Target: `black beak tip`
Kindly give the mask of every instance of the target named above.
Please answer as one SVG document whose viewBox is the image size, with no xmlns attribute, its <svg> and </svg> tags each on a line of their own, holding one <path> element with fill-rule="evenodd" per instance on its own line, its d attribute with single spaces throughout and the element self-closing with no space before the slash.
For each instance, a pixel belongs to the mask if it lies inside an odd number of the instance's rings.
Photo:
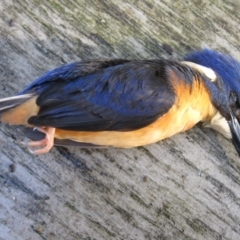
<svg viewBox="0 0 240 240">
<path fill-rule="evenodd" d="M 236 117 L 235 117 L 233 113 L 231 115 L 231 120 L 228 121 L 229 125 L 232 135 L 232 142 L 240 158 L 240 125 Z"/>
<path fill-rule="evenodd" d="M 239 143 L 236 143 L 233 139 L 232 142 L 237 152 L 239 157 L 240 157 L 240 148 Z"/>
</svg>

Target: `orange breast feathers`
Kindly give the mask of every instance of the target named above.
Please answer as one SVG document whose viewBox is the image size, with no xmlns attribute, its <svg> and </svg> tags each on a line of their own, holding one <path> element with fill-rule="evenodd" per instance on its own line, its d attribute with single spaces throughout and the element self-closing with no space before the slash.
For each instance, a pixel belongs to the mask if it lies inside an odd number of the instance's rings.
<svg viewBox="0 0 240 240">
<path fill-rule="evenodd" d="M 98 132 L 80 131 L 81 132 L 56 129 L 55 137 L 59 139 L 70 139 L 74 141 L 90 143 L 96 145 L 114 146 L 115 147 L 128 148 L 150 144 L 172 136 L 175 134 L 188 130 L 200 121 L 206 121 L 210 120 L 212 116 L 216 114 L 217 111 L 211 102 L 209 94 L 201 79 L 194 79 L 192 85 L 187 84 L 184 79 L 179 79 L 173 71 L 171 71 L 172 86 L 176 94 L 176 98 L 175 102 L 167 113 L 160 117 L 154 122 L 147 126 L 137 130 L 131 131 L 102 131 Z"/>
</svg>

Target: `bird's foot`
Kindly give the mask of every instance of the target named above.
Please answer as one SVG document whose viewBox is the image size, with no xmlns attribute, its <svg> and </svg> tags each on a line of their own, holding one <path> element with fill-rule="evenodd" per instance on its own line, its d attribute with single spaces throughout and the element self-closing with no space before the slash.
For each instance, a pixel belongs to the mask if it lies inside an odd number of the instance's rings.
<svg viewBox="0 0 240 240">
<path fill-rule="evenodd" d="M 28 148 L 31 153 L 36 154 L 41 154 L 48 153 L 53 146 L 54 144 L 54 140 L 55 128 L 47 127 L 37 127 L 36 130 L 45 134 L 45 138 L 39 141 L 30 141 L 28 144 Z"/>
</svg>

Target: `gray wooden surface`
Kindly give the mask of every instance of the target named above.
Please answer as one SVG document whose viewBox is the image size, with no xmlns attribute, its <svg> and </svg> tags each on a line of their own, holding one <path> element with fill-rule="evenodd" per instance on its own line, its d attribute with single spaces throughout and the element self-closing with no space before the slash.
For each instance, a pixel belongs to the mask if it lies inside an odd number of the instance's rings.
<svg viewBox="0 0 240 240">
<path fill-rule="evenodd" d="M 71 148 L 54 148 L 48 155 L 36 156 L 30 154 L 24 145 L 24 138 L 19 128 L 0 125 L 0 239 L 116 239 L 240 239 L 240 160 L 230 142 L 212 130 L 196 127 L 188 132 L 149 146 L 132 149 L 107 149 L 95 150 Z M 14 94 L 44 72 L 61 64 L 82 59 L 105 57 L 132 58 L 137 59 L 161 57 L 179 59 L 190 50 L 205 47 L 210 47 L 231 54 L 240 60 L 240 46 L 239 42 L 240 22 L 239 14 L 240 6 L 238 0 L 218 1 L 196 0 L 192 1 L 150 0 L 137 1 L 105 0 L 59 0 L 0 0 L 0 97 L 6 97 Z M 168 44 L 173 49 L 172 56 L 163 44 Z"/>
</svg>

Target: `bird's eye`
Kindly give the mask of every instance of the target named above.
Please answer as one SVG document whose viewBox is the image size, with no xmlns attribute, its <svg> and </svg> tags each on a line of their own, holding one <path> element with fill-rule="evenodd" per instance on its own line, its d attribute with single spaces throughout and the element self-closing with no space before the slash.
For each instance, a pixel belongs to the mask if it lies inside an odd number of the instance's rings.
<svg viewBox="0 0 240 240">
<path fill-rule="evenodd" d="M 235 91 L 231 91 L 229 97 L 230 106 L 236 108 L 238 107 L 238 96 L 236 92 Z"/>
<path fill-rule="evenodd" d="M 229 97 L 229 103 L 232 110 L 234 114 L 237 118 L 240 123 L 240 107 L 238 98 L 238 94 L 234 91 L 231 91 Z"/>
<path fill-rule="evenodd" d="M 232 91 L 230 92 L 230 96 L 233 100 L 235 103 L 237 100 L 237 96 L 236 92 Z"/>
</svg>

